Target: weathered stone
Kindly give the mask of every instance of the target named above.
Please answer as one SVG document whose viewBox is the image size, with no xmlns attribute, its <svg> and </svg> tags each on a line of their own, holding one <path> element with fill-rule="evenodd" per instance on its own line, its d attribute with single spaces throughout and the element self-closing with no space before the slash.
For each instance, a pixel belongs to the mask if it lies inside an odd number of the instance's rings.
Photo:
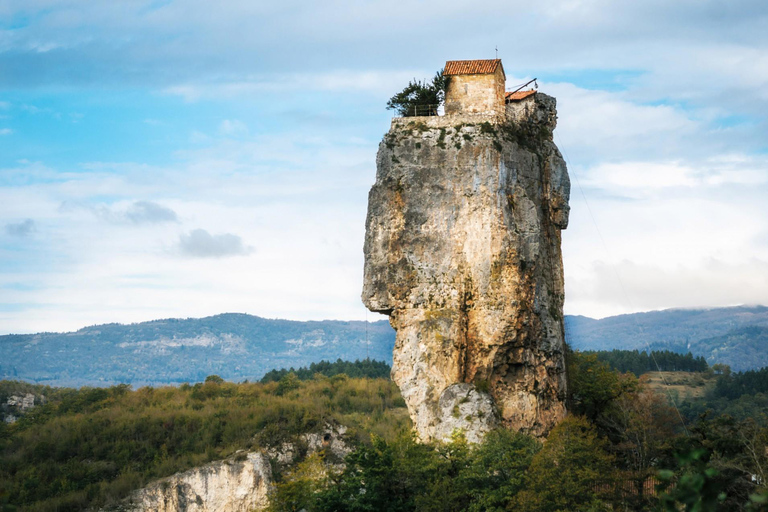
<svg viewBox="0 0 768 512">
<path fill-rule="evenodd" d="M 502 114 L 504 110 L 505 90 L 505 74 L 500 59 L 473 62 L 482 62 L 486 72 L 478 73 L 466 73 L 466 65 L 462 66 L 461 63 L 467 61 L 450 61 L 446 63 L 444 73 L 448 79 L 448 85 L 445 96 L 445 115 L 464 114 Z"/>
<path fill-rule="evenodd" d="M 214 462 L 156 481 L 141 489 L 135 490 L 123 503 L 102 509 L 102 512 L 251 512 L 264 509 L 268 506 L 270 492 L 273 488 L 272 461 L 279 471 L 289 471 L 300 459 L 318 452 L 323 452 L 324 467 L 340 471 L 344 470 L 343 460 L 353 449 L 346 439 L 347 427 L 327 421 L 321 428 L 314 432 L 301 434 L 295 443 L 286 442 L 277 447 L 271 447 L 263 451 L 246 452 L 241 450 L 229 459 Z"/>
<path fill-rule="evenodd" d="M 562 311 L 564 293 L 560 233 L 568 223 L 569 180 L 564 162 L 551 137 L 556 123 L 555 99 L 538 93 L 523 101 L 509 104 L 503 116 L 450 116 L 396 119 L 378 149 L 376 181 L 370 192 L 366 227 L 363 301 L 370 310 L 387 314 L 397 333 L 392 374 L 401 391 L 421 439 L 446 439 L 454 428 L 461 428 L 475 440 L 497 423 L 542 437 L 564 416 L 566 387 Z M 454 390 L 461 390 L 469 399 L 459 406 L 459 419 L 454 415 Z"/>
<path fill-rule="evenodd" d="M 103 510 L 126 512 L 249 512 L 266 509 L 268 502 L 268 497 L 272 484 L 272 473 L 268 457 L 260 452 L 241 452 L 233 458 L 208 464 L 155 482 L 144 488 L 136 491 L 121 505 Z"/>
<path fill-rule="evenodd" d="M 324 450 L 326 463 L 335 464 L 340 464 L 353 449 L 346 436 L 347 430 L 345 426 L 326 421 L 320 430 L 300 435 L 297 442 L 284 442 L 277 446 L 268 447 L 266 453 L 277 465 L 279 469 L 285 469 L 293 465 L 304 455 L 310 455 Z"/>
<path fill-rule="evenodd" d="M 451 385 L 441 393 L 438 403 L 439 415 L 435 430 L 435 437 L 439 439 L 449 439 L 454 432 L 463 431 L 469 443 L 478 443 L 488 431 L 498 426 L 498 418 L 493 401 L 489 394 L 478 391 L 473 384 L 459 383 Z"/>
<path fill-rule="evenodd" d="M 44 395 L 37 396 L 32 393 L 26 393 L 22 395 L 10 395 L 7 399 L 5 403 L 0 403 L 0 418 L 6 423 L 10 424 L 14 423 L 22 416 L 35 407 L 35 401 L 39 404 L 44 404 L 48 401 Z"/>
</svg>

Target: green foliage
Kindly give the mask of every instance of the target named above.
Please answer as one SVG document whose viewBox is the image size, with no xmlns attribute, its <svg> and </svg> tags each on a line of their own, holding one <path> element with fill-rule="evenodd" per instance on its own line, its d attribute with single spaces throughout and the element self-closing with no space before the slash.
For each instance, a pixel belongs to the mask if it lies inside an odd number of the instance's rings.
<svg viewBox="0 0 768 512">
<path fill-rule="evenodd" d="M 584 317 L 567 316 L 565 320 L 570 345 L 575 349 L 586 350 L 610 350 L 618 346 L 628 349 L 670 351 L 682 353 L 690 351 L 697 356 L 703 356 L 707 361 L 728 364 L 736 371 L 740 371 L 768 366 L 768 324 L 768 306 L 740 306 L 736 307 L 690 310 L 679 309 L 624 315 L 596 320 Z"/>
<path fill-rule="evenodd" d="M 404 89 L 393 96 L 388 100 L 386 109 L 390 110 L 394 110 L 402 117 L 415 116 L 437 115 L 437 109 L 444 101 L 449 78 L 443 74 L 442 69 L 435 74 L 433 81 L 419 81 L 415 79 L 411 81 Z"/>
<path fill-rule="evenodd" d="M 451 442 L 443 445 L 419 444 L 412 436 L 403 434 L 390 443 L 374 436 L 370 445 L 362 445 L 346 459 L 346 468 L 340 474 L 327 474 L 314 483 L 301 480 L 302 467 L 285 483 L 279 484 L 271 510 L 282 511 L 305 509 L 309 511 L 371 511 L 375 510 L 408 511 L 503 511 L 522 488 L 526 471 L 540 446 L 537 441 L 524 435 L 502 430 L 490 433 L 482 444 L 470 448 L 462 434 L 457 433 Z"/>
<path fill-rule="evenodd" d="M 459 484 L 469 490 L 472 498 L 466 509 L 468 512 L 503 511 L 514 496 L 524 489 L 526 472 L 531 464 L 533 457 L 541 448 L 541 444 L 531 437 L 504 429 L 500 429 L 487 434 L 483 442 L 475 450 L 466 470 L 462 474 Z"/>
<path fill-rule="evenodd" d="M 661 509 L 665 512 L 678 512 L 682 510 L 689 512 L 718 512 L 720 504 L 726 499 L 724 482 L 716 480 L 719 472 L 708 464 L 710 454 L 704 449 L 698 449 L 676 455 L 680 468 L 678 472 L 670 470 L 660 470 L 658 476 L 662 482 L 659 487 Z"/>
<path fill-rule="evenodd" d="M 461 433 L 456 433 L 451 442 L 444 444 L 423 444 L 404 433 L 390 442 L 373 435 L 370 443 L 361 446 L 346 458 L 346 466 L 341 473 L 327 467 L 326 472 L 318 471 L 314 461 L 301 464 L 292 475 L 278 485 L 270 510 L 277 512 L 305 510 L 312 512 L 336 511 L 340 512 L 375 511 L 503 511 L 522 488 L 526 471 L 541 445 L 530 437 L 504 430 L 489 433 L 484 442 L 477 446 L 469 446 Z"/>
<path fill-rule="evenodd" d="M 397 388 L 391 381 L 382 379 L 353 379 L 338 375 L 331 379 L 323 377 L 305 381 L 295 380 L 288 386 L 275 382 L 234 384 L 210 377 L 203 383 L 178 387 L 143 388 L 133 391 L 126 386 L 106 388 L 61 389 L 32 387 L 37 393 L 45 388 L 48 403 L 35 408 L 12 425 L 3 425 L 0 435 L 0 494 L 9 506 L 23 507 L 29 510 L 77 510 L 116 502 L 130 491 L 151 481 L 210 461 L 228 457 L 238 450 L 296 440 L 300 434 L 319 429 L 327 420 L 349 426 L 351 436 L 373 431 L 388 439 L 410 424 Z M 0 390 L 16 389 L 22 384 L 0 382 Z"/>
<path fill-rule="evenodd" d="M 710 368 L 703 356 L 695 357 L 690 353 L 682 354 L 667 350 L 653 351 L 649 352 L 636 350 L 613 350 L 611 351 L 582 351 L 583 354 L 596 355 L 599 360 L 606 363 L 612 368 L 622 373 L 630 372 L 639 377 L 641 375 L 648 372 L 663 371 L 705 372 Z"/>
<path fill-rule="evenodd" d="M 609 442 L 599 437 L 594 426 L 584 417 L 570 416 L 558 425 L 550 434 L 543 448 L 533 458 L 528 471 L 525 490 L 516 497 L 515 503 L 518 510 L 528 512 L 562 512 L 576 510 L 605 510 L 614 478 L 613 458 L 609 451 Z"/>
<path fill-rule="evenodd" d="M 276 484 L 276 490 L 270 496 L 270 505 L 269 510 L 275 512 L 298 512 L 302 510 L 309 512 L 316 510 L 315 505 L 319 493 L 329 485 L 329 470 L 324 464 L 322 454 L 316 453 L 300 462 L 287 478 Z"/>
<path fill-rule="evenodd" d="M 612 370 L 608 364 L 600 361 L 596 354 L 588 354 L 576 352 L 569 352 L 567 356 L 570 399 L 573 411 L 578 414 L 582 414 L 593 420 L 597 418 L 610 404 L 624 394 L 635 390 L 637 386 L 637 380 L 629 375 L 622 375 Z"/>
<path fill-rule="evenodd" d="M 768 393 L 768 367 L 757 370 L 747 371 L 738 373 L 724 372 L 718 377 L 714 392 L 715 397 L 722 397 L 730 399 L 736 399 L 744 395 L 754 395 L 760 393 L 764 394 Z"/>
<path fill-rule="evenodd" d="M 388 379 L 391 371 L 391 367 L 383 361 L 377 361 L 369 359 L 359 360 L 352 362 L 339 359 L 335 362 L 322 361 L 318 363 L 312 363 L 307 367 L 273 370 L 267 372 L 261 380 L 262 383 L 273 382 L 279 381 L 290 373 L 294 373 L 299 380 L 308 380 L 314 378 L 316 374 L 320 374 L 329 377 L 339 374 L 345 374 L 352 378 L 357 378 Z"/>
<path fill-rule="evenodd" d="M 124 385 L 107 388 L 61 389 L 1 380 L 0 397 L 29 393 L 48 398 L 12 425 L 0 423 L 0 510 L 80 510 L 115 502 L 151 480 L 234 454 L 238 450 L 296 442 L 300 434 L 317 430 L 328 421 L 346 425 L 358 446 L 341 467 L 329 465 L 323 452 L 308 457 L 293 468 L 276 473 L 277 485 L 272 501 L 273 511 L 491 511 L 516 510 L 531 512 L 598 510 L 673 510 L 765 511 L 768 492 L 768 427 L 759 419 L 768 407 L 768 398 L 762 394 L 744 394 L 734 401 L 713 391 L 703 400 L 688 399 L 691 404 L 729 403 L 754 417 L 704 415 L 681 432 L 678 417 L 661 396 L 629 374 L 619 374 L 596 354 L 568 353 L 571 415 L 552 431 L 544 445 L 523 434 L 500 430 L 489 433 L 480 445 L 469 445 L 460 431 L 446 444 L 420 444 L 408 433 L 409 419 L 395 385 L 387 379 L 354 379 L 341 371 L 388 372 L 386 365 L 373 361 L 322 363 L 306 368 L 270 372 L 269 382 L 234 384 L 212 374 L 199 384 L 133 390 Z M 739 390 L 758 391 L 763 373 L 735 374 L 723 372 L 715 378 Z M 660 501 L 636 491 L 662 469 L 664 495 Z"/>
</svg>

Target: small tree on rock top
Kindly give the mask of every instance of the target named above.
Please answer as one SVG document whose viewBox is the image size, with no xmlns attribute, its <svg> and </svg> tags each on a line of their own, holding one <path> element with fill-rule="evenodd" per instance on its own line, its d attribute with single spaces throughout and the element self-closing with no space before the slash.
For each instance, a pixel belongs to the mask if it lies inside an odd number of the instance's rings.
<svg viewBox="0 0 768 512">
<path fill-rule="evenodd" d="M 387 109 L 396 111 L 399 115 L 404 117 L 426 115 L 437 115 L 437 109 L 445 101 L 445 93 L 448 83 L 448 77 L 443 74 L 442 68 L 430 82 L 424 81 L 412 80 L 403 90 L 391 97 L 387 103 Z"/>
</svg>

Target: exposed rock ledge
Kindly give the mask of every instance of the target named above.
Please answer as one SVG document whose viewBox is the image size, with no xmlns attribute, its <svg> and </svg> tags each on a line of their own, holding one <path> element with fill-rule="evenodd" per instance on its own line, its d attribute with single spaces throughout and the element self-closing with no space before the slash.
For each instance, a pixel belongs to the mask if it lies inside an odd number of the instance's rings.
<svg viewBox="0 0 768 512">
<path fill-rule="evenodd" d="M 267 507 L 269 493 L 272 483 L 272 473 L 268 457 L 260 452 L 241 453 L 227 460 L 214 462 L 155 482 L 144 488 L 134 492 L 125 503 L 117 507 L 106 509 L 112 512 L 250 512 L 256 510 L 262 510 Z"/>
<path fill-rule="evenodd" d="M 299 435 L 296 443 L 286 442 L 277 447 L 268 448 L 264 451 L 245 452 L 240 451 L 228 459 L 214 462 L 162 479 L 134 492 L 119 506 L 105 508 L 100 512 L 251 512 L 265 509 L 268 505 L 273 482 L 271 460 L 275 463 L 279 470 L 288 469 L 305 455 L 310 455 L 316 452 L 325 451 L 327 463 L 343 469 L 342 461 L 352 450 L 346 438 L 347 427 L 326 421 L 319 430 Z"/>
</svg>

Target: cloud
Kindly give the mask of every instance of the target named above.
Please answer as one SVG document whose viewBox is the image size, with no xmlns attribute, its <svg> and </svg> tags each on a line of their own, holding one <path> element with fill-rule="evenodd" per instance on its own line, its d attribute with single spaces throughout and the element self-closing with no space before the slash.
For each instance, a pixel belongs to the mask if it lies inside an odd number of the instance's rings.
<svg viewBox="0 0 768 512">
<path fill-rule="evenodd" d="M 572 169 L 573 173 L 578 173 L 582 185 L 592 188 L 601 189 L 615 193 L 628 194 L 656 193 L 664 189 L 702 189 L 732 185 L 760 185 L 768 183 L 768 158 L 756 156 L 749 157 L 741 154 L 726 154 L 720 156 L 698 160 L 689 159 L 685 161 L 635 161 L 607 162 L 583 169 Z"/>
<path fill-rule="evenodd" d="M 277 73 L 246 77 L 240 80 L 205 82 L 192 82 L 170 86 L 163 90 L 167 94 L 182 97 L 185 101 L 190 102 L 213 98 L 240 98 L 265 94 L 290 92 L 295 93 L 310 91 L 315 92 L 340 93 L 365 93 L 386 97 L 405 85 L 416 76 L 422 76 L 425 72 L 419 69 L 397 70 L 335 70 L 330 72 L 306 73 Z"/>
<path fill-rule="evenodd" d="M 136 201 L 123 208 L 112 206 L 95 206 L 82 202 L 76 202 L 65 200 L 59 205 L 58 212 L 65 213 L 81 210 L 85 210 L 90 212 L 96 217 L 108 222 L 116 224 L 123 224 L 128 223 L 137 225 L 146 224 L 156 224 L 172 222 L 178 222 L 178 217 L 175 211 L 169 208 L 152 201 Z"/>
<path fill-rule="evenodd" d="M 9 128 L 3 128 L 1 129 L 0 130 L 0 136 L 9 135 L 13 133 L 13 130 Z"/>
<path fill-rule="evenodd" d="M 10 223 L 5 226 L 6 233 L 12 236 L 19 237 L 27 237 L 36 230 L 35 222 L 31 219 L 27 219 L 23 221 L 18 223 Z"/>
<path fill-rule="evenodd" d="M 702 302 L 756 301 L 757 288 L 730 288 L 726 278 L 701 262 L 718 261 L 738 268 L 748 256 L 768 262 L 768 148 L 764 135 L 768 126 L 768 4 L 763 0 L 681 2 L 586 0 L 516 3 L 514 21 L 497 15 L 511 4 L 497 0 L 471 4 L 454 0 L 427 0 L 415 4 L 405 19 L 387 1 L 314 3 L 303 0 L 268 2 L 236 0 L 213 12 L 205 0 L 109 2 L 90 0 L 11 0 L 0 12 L 21 22 L 0 35 L 0 88 L 24 92 L 1 98 L 0 114 L 7 115 L 8 162 L 32 160 L 0 171 L 0 219 L 34 218 L 47 234 L 44 246 L 1 255 L 0 280 L 39 282 L 42 291 L 7 296 L 51 308 L 0 316 L 0 327 L 13 330 L 76 328 L 86 324 L 239 311 L 288 318 L 365 318 L 359 299 L 366 195 L 375 175 L 376 146 L 390 125 L 385 100 L 413 78 L 427 78 L 448 59 L 491 57 L 497 44 L 511 85 L 538 76 L 542 91 L 558 98 L 559 120 L 555 141 L 568 158 L 573 184 L 571 227 L 563 234 L 569 311 L 596 316 L 629 310 L 605 284 L 609 273 L 597 260 L 643 276 L 665 291 L 654 296 L 625 278 L 637 308 L 657 308 L 696 300 L 695 282 L 702 282 Z M 69 121 L 75 111 L 87 115 L 63 138 L 57 114 Z M 243 241 L 258 241 L 259 250 L 246 258 L 215 259 L 222 252 L 240 254 L 249 250 Z M 767 272 L 756 263 L 750 271 L 734 270 L 735 279 L 748 287 L 745 274 Z M 213 233 L 237 233 L 243 240 Z M 603 238 L 612 255 L 603 255 Z M 592 211 L 585 209 L 580 187 Z"/>
<path fill-rule="evenodd" d="M 217 258 L 249 254 L 253 249 L 245 246 L 242 240 L 239 236 L 228 233 L 213 235 L 203 229 L 196 229 L 187 234 L 180 234 L 178 248 L 183 255 L 199 258 Z"/>
<path fill-rule="evenodd" d="M 125 218 L 136 224 L 150 223 L 177 222 L 178 220 L 176 213 L 171 209 L 154 202 L 148 201 L 137 201 L 130 206 L 124 213 Z"/>
<path fill-rule="evenodd" d="M 712 258 L 697 262 L 666 268 L 661 264 L 640 264 L 626 260 L 613 265 L 602 262 L 595 262 L 591 265 L 589 279 L 574 281 L 569 289 L 569 299 L 574 305 L 599 304 L 603 314 L 615 314 L 633 311 L 680 307 L 711 307 L 747 304 L 768 304 L 768 261 L 755 258 L 733 263 Z"/>
</svg>

